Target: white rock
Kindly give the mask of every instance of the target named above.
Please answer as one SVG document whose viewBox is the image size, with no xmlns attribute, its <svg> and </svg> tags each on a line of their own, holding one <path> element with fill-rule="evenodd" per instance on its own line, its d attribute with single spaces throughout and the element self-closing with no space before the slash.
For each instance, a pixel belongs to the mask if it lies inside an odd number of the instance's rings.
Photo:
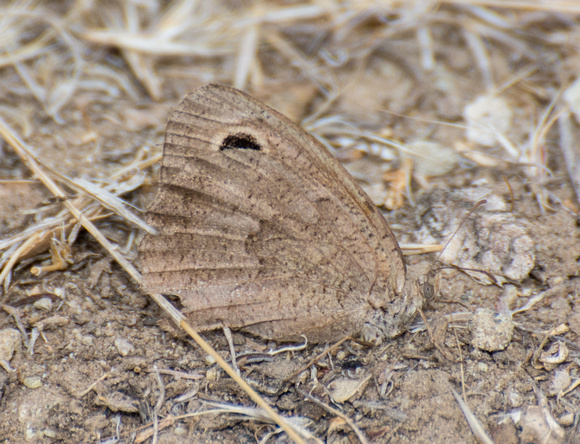
<svg viewBox="0 0 580 444">
<path fill-rule="evenodd" d="M 122 356 L 127 356 L 135 351 L 134 347 L 129 341 L 125 339 L 119 338 L 120 339 L 116 339 L 114 343 L 119 352 Z"/>
</svg>

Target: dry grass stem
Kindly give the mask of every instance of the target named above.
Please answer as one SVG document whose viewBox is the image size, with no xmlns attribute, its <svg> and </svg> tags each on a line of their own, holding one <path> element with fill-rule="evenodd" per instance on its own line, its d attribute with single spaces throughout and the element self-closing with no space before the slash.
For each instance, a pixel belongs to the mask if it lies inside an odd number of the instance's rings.
<svg viewBox="0 0 580 444">
<path fill-rule="evenodd" d="M 26 145 L 6 122 L 0 119 L 0 133 L 16 152 L 22 160 L 33 172 L 54 196 L 61 199 L 63 204 L 76 220 L 82 224 L 137 282 L 140 282 L 140 275 L 137 271 L 126 259 L 100 232 L 90 220 L 99 217 L 100 209 L 94 209 L 98 214 L 86 214 L 79 208 L 86 207 L 88 202 L 77 199 L 73 202 L 69 200 L 67 196 L 52 178 L 45 172 L 46 168 L 38 158 L 34 156 Z M 43 248 L 48 248 L 43 243 L 49 239 L 62 237 L 67 230 L 73 227 L 75 223 L 68 223 L 64 215 L 51 221 L 52 231 L 50 226 L 44 226 L 42 232 L 37 231 L 39 227 L 34 228 L 30 234 L 25 237 L 26 241 L 14 252 L 0 275 L 0 284 L 2 283 L 16 262 L 32 252 L 36 254 L 40 253 L 38 246 L 43 244 Z M 94 198 L 110 209 L 116 212 L 119 216 L 124 217 L 145 229 L 147 225 L 127 210 L 117 196 L 80 179 L 73 181 L 58 173 L 59 179 L 66 179 L 65 183 L 73 186 L 76 190 Z M 7 248 L 19 240 L 13 239 L 3 243 L 3 247 Z M 152 227 L 146 230 L 151 231 Z"/>
<path fill-rule="evenodd" d="M 460 407 L 460 408 L 469 424 L 474 435 L 480 444 L 494 444 L 493 440 L 489 437 L 475 416 L 472 411 L 467 404 L 454 389 L 450 385 L 450 390 L 455 398 Z"/>
<path fill-rule="evenodd" d="M 353 436 L 346 423 L 362 428 L 370 440 L 459 441 L 472 431 L 481 442 L 504 439 L 574 441 L 578 400 L 578 261 L 580 245 L 577 216 L 580 206 L 580 158 L 576 142 L 580 137 L 580 4 L 570 0 L 446 0 L 442 2 L 319 1 L 287 2 L 65 0 L 9 0 L 0 5 L 0 232 L 0 365 L 0 435 L 19 441 L 88 442 L 135 437 L 135 442 L 251 439 L 256 435 L 271 443 L 283 429 L 294 441 L 315 440 L 310 432 L 340 440 Z M 454 323 L 455 342 L 442 341 L 428 324 L 374 348 L 347 337 L 327 347 L 307 343 L 291 346 L 267 343 L 238 332 L 229 341 L 241 367 L 233 371 L 221 357 L 228 355 L 226 340 L 209 332 L 204 341 L 176 307 L 161 294 L 149 295 L 170 318 L 200 343 L 201 352 L 173 332 L 138 286 L 142 277 L 133 262 L 141 233 L 153 232 L 136 209 L 146 208 L 154 192 L 167 114 L 187 92 L 210 82 L 233 84 L 301 123 L 337 157 L 382 211 L 405 253 L 409 275 L 434 258 L 418 256 L 446 248 L 440 262 L 458 265 L 488 285 L 481 285 L 461 272 L 441 276 L 441 293 L 425 311 L 436 310 L 443 320 Z M 473 339 L 473 315 L 480 307 L 511 318 L 516 328 L 505 350 L 480 351 Z M 383 375 L 390 368 L 386 382 L 373 379 L 341 405 L 343 416 L 303 398 L 296 387 L 325 387 L 337 378 L 355 386 L 366 375 Z M 226 378 L 213 379 L 204 361 L 208 353 L 246 391 L 258 407 L 221 406 L 202 412 L 192 411 L 204 393 L 236 403 L 240 393 Z M 103 387 L 149 409 L 137 414 L 98 404 Z M 432 395 L 446 392 L 449 374 L 460 377 L 463 390 L 479 403 Z M 279 415 L 242 380 L 251 380 L 285 416 Z M 224 411 L 258 421 L 221 424 Z M 484 198 L 488 202 L 458 227 L 466 212 Z M 406 417 L 395 421 L 384 412 L 392 408 Z M 442 364 L 438 353 L 459 355 Z M 168 407 L 185 414 L 165 417 Z M 25 424 L 17 419 L 32 408 Z M 521 380 L 522 369 L 530 373 L 530 380 Z M 22 390 L 31 379 L 37 388 Z M 266 414 L 282 428 L 270 426 Z M 456 411 L 458 402 L 468 422 Z"/>
</svg>

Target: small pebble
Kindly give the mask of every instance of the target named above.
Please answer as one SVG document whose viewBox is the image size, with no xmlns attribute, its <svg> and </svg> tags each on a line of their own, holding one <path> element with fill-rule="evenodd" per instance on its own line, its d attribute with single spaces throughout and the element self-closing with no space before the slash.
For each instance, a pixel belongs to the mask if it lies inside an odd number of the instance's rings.
<svg viewBox="0 0 580 444">
<path fill-rule="evenodd" d="M 22 380 L 22 384 L 26 386 L 27 388 L 34 389 L 38 388 L 42 386 L 42 379 L 38 376 L 30 376 L 32 377 L 27 377 Z"/>
<path fill-rule="evenodd" d="M 46 297 L 34 302 L 33 306 L 36 308 L 36 309 L 47 312 L 51 311 L 53 306 L 53 303 L 51 299 L 47 297 Z"/>
<path fill-rule="evenodd" d="M 206 373 L 206 378 L 211 381 L 217 381 L 219 373 L 217 369 L 217 368 L 213 367 L 215 368 L 210 368 Z"/>
<path fill-rule="evenodd" d="M 47 429 L 43 431 L 44 436 L 48 437 L 49 438 L 56 438 L 56 432 L 52 430 L 48 429 Z"/>
<path fill-rule="evenodd" d="M 491 352 L 505 349 L 510 342 L 513 336 L 514 325 L 510 315 L 498 314 L 488 309 L 481 308 L 476 310 L 470 323 L 472 339 L 471 340 L 471 345 L 479 349 Z"/>
<path fill-rule="evenodd" d="M 0 330 L 0 364 L 4 367 L 6 371 L 12 371 L 9 365 L 10 360 L 11 360 L 16 349 L 20 346 L 21 342 L 21 336 L 19 331 L 15 329 L 9 329 Z"/>
<path fill-rule="evenodd" d="M 570 426 L 574 424 L 574 413 L 570 412 L 565 412 L 567 413 L 562 414 L 557 420 L 560 425 L 565 426 Z"/>
<path fill-rule="evenodd" d="M 114 343 L 119 352 L 122 356 L 127 356 L 135 351 L 134 347 L 128 340 L 119 338 L 120 339 L 116 339 Z"/>
<path fill-rule="evenodd" d="M 477 369 L 481 372 L 483 373 L 487 373 L 489 371 L 489 367 L 487 363 L 481 362 L 480 361 L 477 365 Z"/>
</svg>

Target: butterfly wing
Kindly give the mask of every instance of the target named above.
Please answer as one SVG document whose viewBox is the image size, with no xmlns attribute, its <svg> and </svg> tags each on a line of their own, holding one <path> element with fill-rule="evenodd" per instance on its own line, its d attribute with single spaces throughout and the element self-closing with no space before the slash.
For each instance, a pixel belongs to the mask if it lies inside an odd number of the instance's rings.
<svg viewBox="0 0 580 444">
<path fill-rule="evenodd" d="M 297 125 L 255 99 L 235 89 L 220 85 L 208 85 L 186 96 L 169 118 L 164 146 L 159 193 L 147 212 L 147 221 L 159 230 L 161 234 L 145 236 L 139 249 L 143 272 L 143 286 L 146 291 L 179 295 L 191 323 L 199 329 L 209 329 L 223 325 L 246 330 L 264 337 L 288 340 L 305 333 L 311 341 L 326 341 L 341 335 L 356 333 L 376 309 L 387 310 L 395 302 L 405 283 L 405 267 L 401 251 L 384 218 L 355 181 L 320 143 Z"/>
</svg>

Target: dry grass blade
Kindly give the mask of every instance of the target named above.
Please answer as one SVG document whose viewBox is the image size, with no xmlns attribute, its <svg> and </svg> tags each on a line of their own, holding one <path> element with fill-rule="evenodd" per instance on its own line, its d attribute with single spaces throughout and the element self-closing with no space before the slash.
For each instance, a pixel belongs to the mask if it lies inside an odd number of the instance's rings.
<svg viewBox="0 0 580 444">
<path fill-rule="evenodd" d="M 311 82 L 317 85 L 320 90 L 325 92 L 325 94 L 330 95 L 337 89 L 335 82 L 330 73 L 325 70 L 323 66 L 317 65 L 313 60 L 309 60 L 294 47 L 290 42 L 277 32 L 271 30 L 265 34 L 265 37 L 270 45 L 271 45 L 285 57 L 296 67 L 307 75 Z"/>
<path fill-rule="evenodd" d="M 31 92 L 42 105 L 48 115 L 58 121 L 58 112 L 68 103 L 75 93 L 79 85 L 84 62 L 81 56 L 81 48 L 79 44 L 65 28 L 65 21 L 55 17 L 47 11 L 40 11 L 30 10 L 25 7 L 5 8 L 1 14 L 6 20 L 18 21 L 14 28 L 20 27 L 25 29 L 24 18 L 48 25 L 50 28 L 37 38 L 8 57 L 0 57 L 0 66 L 11 63 Z M 59 82 L 54 78 L 37 81 L 32 70 L 28 69 L 23 63 L 26 59 L 38 58 L 44 52 L 51 41 L 57 35 L 69 51 L 73 62 L 70 71 L 72 75 Z M 47 83 L 52 84 L 51 88 L 46 87 Z"/>
<path fill-rule="evenodd" d="M 450 385 L 450 389 L 465 417 L 468 423 L 471 428 L 474 435 L 478 441 L 482 444 L 494 444 L 493 440 L 489 437 L 469 407 L 454 389 Z"/>
<path fill-rule="evenodd" d="M 215 409 L 199 411 L 177 416 L 170 416 L 160 420 L 158 426 L 159 431 L 169 426 L 182 419 L 214 414 L 234 413 L 242 416 L 245 418 L 253 419 L 261 421 L 270 422 L 271 418 L 263 415 L 263 412 L 256 408 L 236 406 L 227 404 L 205 401 L 205 403 L 216 407 Z M 305 427 L 306 419 L 302 418 L 286 418 L 292 425 L 297 430 L 310 442 L 322 443 L 322 441 L 313 436 Z M 135 439 L 135 443 L 140 443 L 145 441 L 153 436 L 155 432 L 155 427 L 149 425 L 141 428 L 145 430 L 140 431 Z M 274 432 L 266 436 L 272 435 L 277 432 Z"/>
<path fill-rule="evenodd" d="M 48 249 L 51 238 L 62 238 L 63 236 L 68 236 L 71 242 L 70 234 L 74 232 L 78 224 L 73 218 L 72 221 L 70 215 L 67 210 L 53 217 L 47 218 L 15 235 L 4 240 L 0 241 L 0 250 L 6 250 L 0 259 L 0 265 L 4 265 L 9 260 L 17 261 L 32 257 L 42 253 Z M 107 217 L 109 215 L 103 214 L 101 205 L 93 204 L 82 208 L 84 216 L 90 221 L 93 221 Z M 17 257 L 12 257 L 14 250 L 10 253 L 9 249 L 19 249 Z M 26 243 L 26 247 L 22 246 L 22 242 Z M 4 281 L 0 278 L 0 283 Z"/>
<path fill-rule="evenodd" d="M 537 1 L 529 1 L 479 0 L 444 0 L 440 2 L 455 5 L 464 5 L 510 9 L 517 9 L 537 11 L 546 11 L 553 12 L 555 11 L 573 13 L 580 13 L 580 6 L 574 2 L 566 0 L 559 0 L 547 2 Z"/>
<path fill-rule="evenodd" d="M 117 214 L 124 219 L 130 222 L 136 226 L 149 233 L 155 234 L 155 229 L 147 224 L 141 219 L 131 212 L 127 210 L 123 204 L 123 201 L 116 195 L 110 192 L 106 189 L 98 186 L 86 180 L 79 178 L 77 178 L 72 181 L 76 185 L 74 188 L 87 194 L 99 202 L 105 207 Z"/>
<path fill-rule="evenodd" d="M 264 410 L 269 417 L 285 431 L 291 439 L 298 443 L 304 443 L 304 441 L 292 426 L 275 412 L 264 399 L 247 384 L 225 360 L 187 323 L 183 314 L 170 303 L 161 294 L 149 294 L 157 303 L 185 332 L 189 334 L 202 349 L 206 353 L 212 357 L 215 361 L 250 397 L 259 406 Z"/>
<path fill-rule="evenodd" d="M 95 205 L 92 200 L 96 200 L 104 206 L 148 232 L 154 230 L 125 208 L 122 200 L 116 194 L 121 194 L 131 191 L 140 185 L 140 181 L 117 183 L 107 188 L 115 190 L 115 195 L 106 189 L 101 188 L 81 179 L 73 180 L 45 165 L 41 165 L 41 161 L 32 154 L 14 132 L 4 121 L 0 120 L 0 131 L 40 179 L 44 178 L 45 183 L 55 196 L 61 198 L 68 210 L 64 211 L 53 217 L 48 218 L 8 239 L 0 241 L 0 251 L 15 246 L 16 250 L 11 253 L 9 257 L 3 256 L 0 264 L 6 263 L 0 275 L 0 283 L 4 282 L 9 272 L 18 261 L 39 254 L 48 249 L 51 239 L 58 239 L 70 234 L 78 222 L 69 218 L 70 207 L 76 208 L 78 212 L 82 213 L 87 222 L 93 221 L 108 216 L 103 214 L 103 210 L 99 205 Z M 82 196 L 71 201 L 48 175 L 54 176 L 79 192 Z M 140 167 L 145 167 L 149 165 L 149 161 L 142 161 L 136 166 L 130 166 L 115 176 L 120 177 L 128 171 L 138 171 Z M 25 243 L 16 247 L 21 242 Z"/>
<path fill-rule="evenodd" d="M 256 73 L 256 76 L 260 81 L 253 82 L 260 85 L 263 75 L 257 73 L 260 70 L 259 63 L 257 63 L 258 43 L 260 36 L 260 27 L 258 22 L 250 26 L 245 32 L 241 38 L 236 62 L 237 67 L 235 71 L 235 78 L 233 83 L 236 88 L 244 89 L 247 81 L 251 73 Z"/>
<path fill-rule="evenodd" d="M 15 151 L 22 160 L 33 172 L 54 196 L 63 199 L 63 204 L 71 213 L 78 222 L 105 248 L 136 282 L 141 282 L 141 275 L 133 266 L 119 251 L 114 245 L 113 246 L 89 219 L 76 207 L 71 202 L 66 199 L 66 195 L 56 183 L 44 172 L 43 168 L 37 161 L 23 142 L 3 119 L 0 119 L 0 133 Z"/>
<path fill-rule="evenodd" d="M 0 285 L 6 282 L 6 280 L 14 266 L 18 263 L 18 261 L 32 250 L 33 250 L 36 245 L 41 242 L 41 238 L 44 234 L 40 232 L 35 232 L 22 243 L 19 247 L 12 249 L 8 250 L 9 257 L 0 274 Z"/>
<path fill-rule="evenodd" d="M 580 203 L 580 155 L 578 155 L 575 145 L 574 134 L 572 128 L 572 123 L 570 117 L 570 112 L 561 114 L 558 124 L 560 134 L 561 148 L 563 154 L 566 161 L 566 166 L 568 174 L 576 195 L 576 199 L 579 205 Z"/>
<path fill-rule="evenodd" d="M 441 245 L 412 244 L 411 244 L 399 244 L 402 250 L 404 255 L 415 255 L 424 254 L 442 251 L 444 247 Z"/>
<path fill-rule="evenodd" d="M 182 313 L 178 313 L 177 317 L 182 319 L 178 325 L 192 337 L 201 348 L 215 360 L 218 364 L 250 397 L 256 403 L 286 432 L 291 439 L 298 443 L 304 443 L 304 441 L 295 430 L 274 411 L 265 400 L 246 383 L 224 359 L 184 320 Z M 162 295 L 155 295 L 157 301 Z M 176 311 L 172 306 L 172 312 Z"/>
<path fill-rule="evenodd" d="M 271 418 L 263 414 L 264 412 L 259 409 L 234 405 L 207 401 L 203 403 L 216 407 L 218 412 L 227 413 L 232 413 L 245 416 L 249 418 L 267 422 L 271 422 Z M 300 417 L 289 417 L 284 419 L 293 426 L 297 431 L 303 435 L 305 439 L 313 440 L 316 442 L 322 442 L 314 437 L 305 427 L 310 421 L 309 419 Z"/>
<path fill-rule="evenodd" d="M 555 295 L 565 293 L 573 289 L 574 281 L 570 282 L 564 282 L 553 287 L 547 290 L 539 292 L 529 297 L 526 303 L 522 306 L 511 311 L 511 315 L 522 313 L 531 309 L 538 304 L 538 303 Z"/>
</svg>

